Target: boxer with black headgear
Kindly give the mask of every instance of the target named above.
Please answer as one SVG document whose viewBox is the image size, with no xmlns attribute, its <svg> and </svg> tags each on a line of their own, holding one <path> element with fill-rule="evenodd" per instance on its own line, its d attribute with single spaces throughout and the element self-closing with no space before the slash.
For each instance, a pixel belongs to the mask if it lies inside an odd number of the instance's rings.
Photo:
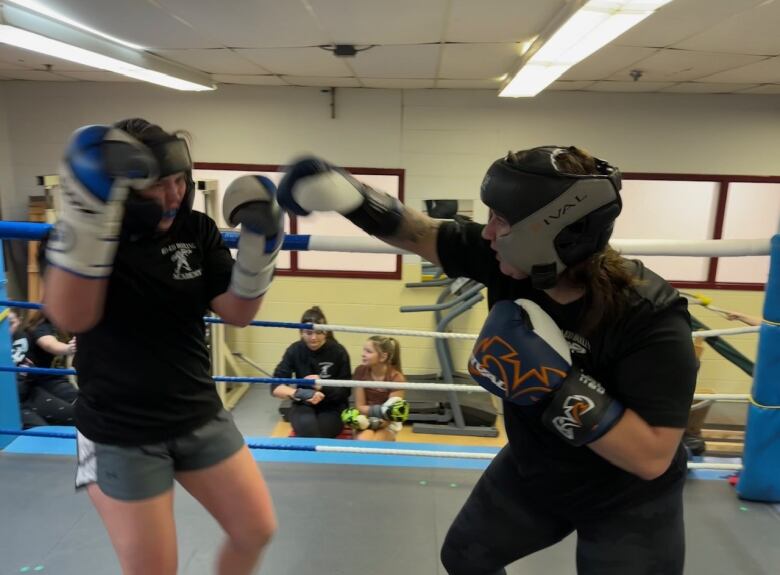
<svg viewBox="0 0 780 575">
<path fill-rule="evenodd" d="M 213 219 L 193 209 L 192 163 L 186 141 L 138 117 L 109 126 L 87 126 L 74 133 L 62 163 L 59 219 L 47 248 L 44 301 L 46 313 L 59 328 L 78 334 L 79 391 L 74 413 L 78 439 L 77 488 L 86 488 L 112 539 L 123 573 L 175 573 L 177 553 L 172 501 L 174 481 L 178 481 L 218 519 L 231 515 L 231 525 L 218 559 L 221 571 L 238 575 L 252 573 L 276 526 L 268 488 L 229 413 L 225 411 L 212 378 L 203 316 L 213 310 L 228 324 L 241 327 L 253 320 L 272 281 L 276 258 L 284 237 L 283 214 L 276 201 L 275 184 L 260 176 L 240 176 L 225 189 L 222 208 L 228 226 L 242 225 L 235 263 Z M 240 508 L 233 509 L 235 498 L 242 500 Z"/>
<path fill-rule="evenodd" d="M 542 290 L 554 286 L 559 276 L 566 268 L 577 264 L 605 248 L 622 207 L 620 195 L 621 175 L 618 169 L 601 160 L 593 159 L 598 173 L 579 174 L 567 173 L 557 158 L 572 154 L 572 149 L 559 146 L 542 146 L 496 160 L 487 171 L 481 187 L 481 200 L 496 214 L 502 217 L 511 226 L 509 232 L 495 239 L 496 252 L 502 259 L 530 276 L 534 287 Z"/>
<path fill-rule="evenodd" d="M 127 237 L 136 237 L 154 234 L 162 221 L 175 219 L 179 214 L 186 215 L 192 208 L 194 197 L 194 182 L 192 176 L 192 162 L 188 145 L 185 139 L 177 135 L 167 133 L 158 126 L 140 118 L 133 118 L 118 122 L 114 126 L 133 136 L 147 147 L 156 161 L 159 180 L 182 173 L 185 183 L 185 193 L 178 206 L 166 208 L 158 202 L 144 197 L 136 191 L 131 191 L 126 201 L 122 230 Z"/>
<path fill-rule="evenodd" d="M 578 571 L 582 574 L 617 575 L 683 574 L 684 536 L 681 493 L 686 473 L 685 452 L 680 446 L 695 385 L 696 370 L 686 300 L 639 261 L 626 260 L 608 246 L 608 241 L 621 207 L 619 169 L 574 147 L 544 146 L 509 154 L 493 163 L 482 181 L 481 198 L 490 211 L 488 223 L 433 220 L 320 159 L 307 158 L 291 164 L 279 186 L 279 204 L 296 215 L 329 210 L 341 213 L 368 233 L 441 266 L 449 277 L 468 277 L 487 286 L 490 311 L 469 358 L 469 372 L 478 384 L 502 399 L 508 443 L 484 473 L 449 530 L 440 557 L 449 575 L 502 575 L 506 565 L 557 542 L 574 530 L 578 533 Z"/>
</svg>

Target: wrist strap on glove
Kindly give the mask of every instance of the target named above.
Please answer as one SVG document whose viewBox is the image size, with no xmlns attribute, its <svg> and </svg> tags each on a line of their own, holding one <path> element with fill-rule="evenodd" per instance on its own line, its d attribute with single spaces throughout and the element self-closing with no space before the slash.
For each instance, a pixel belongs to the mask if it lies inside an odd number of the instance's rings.
<svg viewBox="0 0 780 575">
<path fill-rule="evenodd" d="M 582 446 L 597 440 L 609 431 L 620 419 L 625 409 L 618 401 L 608 395 L 602 385 L 590 376 L 584 374 L 578 368 L 573 367 L 559 389 L 552 396 L 550 403 L 544 412 L 542 418 L 545 425 L 563 440 L 575 446 Z"/>
</svg>

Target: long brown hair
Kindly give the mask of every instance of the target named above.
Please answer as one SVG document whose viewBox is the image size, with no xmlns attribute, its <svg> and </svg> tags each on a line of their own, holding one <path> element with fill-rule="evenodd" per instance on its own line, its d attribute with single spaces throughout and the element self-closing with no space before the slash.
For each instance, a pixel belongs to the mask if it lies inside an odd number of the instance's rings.
<svg viewBox="0 0 780 575">
<path fill-rule="evenodd" d="M 585 293 L 581 328 L 584 335 L 589 335 L 598 329 L 605 319 L 619 317 L 623 314 L 627 306 L 631 287 L 638 284 L 638 280 L 631 272 L 627 259 L 622 257 L 612 246 L 607 246 L 604 250 L 592 256 L 587 260 L 565 270 L 560 276 L 573 284 L 584 287 Z"/>
<path fill-rule="evenodd" d="M 561 274 L 561 278 L 575 285 L 583 287 L 585 291 L 581 330 L 584 335 L 592 334 L 602 323 L 607 318 L 619 317 L 627 307 L 631 287 L 637 284 L 637 280 L 632 274 L 629 262 L 608 244 L 604 249 L 594 254 L 587 259 L 567 269 Z M 592 155 L 582 149 L 572 146 L 567 148 L 567 152 L 559 154 L 556 158 L 560 171 L 573 174 L 599 174 L 596 161 Z"/>
</svg>

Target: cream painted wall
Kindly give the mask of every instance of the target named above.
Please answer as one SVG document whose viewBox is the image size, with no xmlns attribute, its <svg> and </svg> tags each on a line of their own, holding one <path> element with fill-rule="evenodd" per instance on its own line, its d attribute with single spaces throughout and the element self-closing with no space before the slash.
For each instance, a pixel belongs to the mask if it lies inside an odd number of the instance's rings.
<svg viewBox="0 0 780 575">
<path fill-rule="evenodd" d="M 303 312 L 313 305 L 320 305 L 330 324 L 433 331 L 435 327 L 432 312 L 400 313 L 399 306 L 425 305 L 433 303 L 442 288 L 404 288 L 404 282 L 420 281 L 420 264 L 404 264 L 402 281 L 276 277 L 266 297 L 258 319 L 274 321 L 299 321 Z M 300 337 L 295 329 L 271 328 L 261 330 L 229 328 L 234 350 L 243 352 L 269 372 L 273 370 L 287 346 Z M 437 358 L 430 339 L 407 336 L 400 336 L 403 370 L 408 374 L 436 372 Z M 477 333 L 488 310 L 484 301 L 451 324 L 451 332 Z M 337 338 L 348 350 L 354 367 L 359 363 L 362 344 L 370 334 L 336 333 Z M 456 367 L 463 372 L 470 345 L 464 342 L 453 342 L 453 352 L 462 359 Z"/>
<path fill-rule="evenodd" d="M 0 83 L 0 206 L 3 219 L 13 219 L 26 217 L 26 201 L 15 194 L 14 173 L 11 152 L 10 132 L 7 123 L 8 108 L 6 104 L 6 91 L 4 86 Z"/>
<path fill-rule="evenodd" d="M 488 164 L 508 150 L 549 143 L 581 145 L 627 171 L 767 175 L 778 175 L 775 150 L 780 121 L 777 96 L 571 93 L 550 92 L 531 99 L 499 100 L 492 91 L 411 91 L 338 89 L 336 97 L 336 119 L 330 118 L 330 96 L 318 89 L 222 86 L 214 93 L 186 94 L 138 84 L 5 82 L 0 87 L 0 166 L 4 166 L 3 146 L 7 142 L 9 170 L 0 175 L 4 213 L 24 213 L 28 195 L 38 194 L 33 176 L 54 172 L 67 135 L 81 124 L 110 122 L 128 116 L 142 116 L 170 128 L 187 128 L 194 136 L 193 154 L 195 161 L 280 164 L 303 152 L 315 152 L 338 164 L 360 167 L 402 168 L 406 170 L 406 202 L 419 209 L 426 198 L 477 199 L 480 181 Z M 436 291 L 403 289 L 403 282 L 420 279 L 414 257 L 406 259 L 403 281 L 277 278 L 259 319 L 296 320 L 308 305 L 320 303 L 332 323 L 432 329 L 431 314 L 408 315 L 397 312 L 400 305 L 434 302 Z M 233 330 L 235 346 L 271 369 L 295 334 L 288 330 Z M 747 392 L 747 379 L 708 349 L 704 356 L 700 385 L 724 392 Z M 433 371 L 436 364 L 432 346 L 414 338 L 403 338 L 404 362 L 410 374 Z M 758 314 L 764 294 L 749 292 L 713 293 L 713 299 L 720 305 Z M 477 332 L 486 311 L 483 304 L 453 325 L 453 330 Z M 340 335 L 356 361 L 363 335 Z M 733 343 L 752 359 L 755 352 L 755 338 L 742 336 Z M 457 364 L 464 365 L 468 344 L 455 344 Z M 700 318 L 713 327 L 727 327 L 729 323 L 706 314 Z M 484 220 L 485 208 L 476 202 L 475 218 Z"/>
</svg>

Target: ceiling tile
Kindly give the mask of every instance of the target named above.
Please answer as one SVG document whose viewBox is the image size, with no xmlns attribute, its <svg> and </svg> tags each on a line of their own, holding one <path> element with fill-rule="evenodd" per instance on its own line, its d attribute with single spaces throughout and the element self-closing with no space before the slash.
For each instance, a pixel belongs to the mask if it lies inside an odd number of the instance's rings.
<svg viewBox="0 0 780 575">
<path fill-rule="evenodd" d="M 748 89 L 741 93 L 762 94 L 780 94 L 780 83 L 776 84 L 767 84 Z"/>
<path fill-rule="evenodd" d="M 592 81 L 564 81 L 560 80 L 555 82 L 554 82 L 547 87 L 544 91 L 561 91 L 584 90 L 594 82 Z"/>
<path fill-rule="evenodd" d="M 615 80 L 624 80 L 630 78 L 631 70 L 638 70 L 642 72 L 641 80 L 646 81 L 686 81 L 695 80 L 722 71 L 736 68 L 761 61 L 763 57 L 754 55 L 699 52 L 675 49 L 662 49 L 646 58 L 616 72 L 608 79 Z"/>
<path fill-rule="evenodd" d="M 666 47 L 671 46 L 693 35 L 704 31 L 732 15 L 752 8 L 765 0 L 677 0 L 664 6 L 636 26 L 617 38 L 616 43 L 621 45 L 655 47 Z"/>
<path fill-rule="evenodd" d="M 425 89 L 434 87 L 435 80 L 431 79 L 404 79 L 396 78 L 392 79 L 382 78 L 365 78 L 361 77 L 360 81 L 364 87 L 371 88 L 398 89 Z"/>
<path fill-rule="evenodd" d="M 156 54 L 162 57 L 208 73 L 233 74 L 260 74 L 269 72 L 258 65 L 230 49 L 224 48 L 216 49 L 163 50 L 155 50 Z"/>
<path fill-rule="evenodd" d="M 780 57 L 768 58 L 757 63 L 703 77 L 699 79 L 708 82 L 722 82 L 729 83 L 733 82 L 742 83 L 762 84 L 769 83 L 780 83 Z"/>
<path fill-rule="evenodd" d="M 568 70 L 561 76 L 562 80 L 576 81 L 581 80 L 596 80 L 608 78 L 617 71 L 633 64 L 655 53 L 657 50 L 653 48 L 608 45 Z"/>
<path fill-rule="evenodd" d="M 433 45 L 380 46 L 358 53 L 356 57 L 349 60 L 349 64 L 358 76 L 365 76 L 389 78 L 393 77 L 404 78 L 435 78 L 440 50 L 440 44 Z"/>
<path fill-rule="evenodd" d="M 157 0 L 112 1 L 102 0 L 44 0 L 43 4 L 59 13 L 102 32 L 149 49 L 211 48 L 220 46 L 218 42 L 187 25 L 156 5 Z M 207 2 L 190 2 L 204 8 Z"/>
<path fill-rule="evenodd" d="M 75 63 L 36 52 L 30 51 L 4 44 L 0 44 L 0 60 L 10 64 L 9 68 L 17 67 L 27 69 L 37 69 L 44 70 L 50 65 L 53 69 L 58 71 L 87 70 L 94 70 L 94 68 Z"/>
<path fill-rule="evenodd" d="M 252 49 L 236 49 L 237 54 L 255 63 L 264 69 L 276 74 L 303 76 L 324 76 L 347 77 L 355 75 L 345 63 L 346 59 L 335 57 L 332 52 L 315 47 L 307 48 L 274 48 Z"/>
<path fill-rule="evenodd" d="M 452 0 L 444 40 L 448 42 L 468 42 L 491 43 L 524 42 L 536 36 L 547 26 L 550 21 L 565 5 L 564 0 L 526 0 L 521 2 L 516 0 L 482 0 L 478 2 L 471 0 Z"/>
<path fill-rule="evenodd" d="M 621 81 L 596 81 L 586 88 L 586 91 L 613 92 L 655 92 L 661 89 L 672 85 L 672 82 L 645 82 L 641 81 L 635 82 L 631 81 L 627 82 Z"/>
<path fill-rule="evenodd" d="M 284 81 L 289 85 L 302 86 L 335 87 L 360 87 L 360 83 L 358 79 L 354 78 L 336 77 L 315 77 L 293 76 L 283 76 Z"/>
<path fill-rule="evenodd" d="M 514 43 L 502 43 L 500 44 L 447 44 L 442 47 L 442 57 L 439 69 L 439 77 L 444 78 L 458 79 L 462 78 L 483 79 L 498 77 L 511 72 L 521 54 L 521 45 Z"/>
<path fill-rule="evenodd" d="M 59 75 L 83 81 L 108 82 L 124 83 L 128 82 L 137 83 L 142 81 L 118 74 L 101 70 L 91 70 L 87 71 L 73 71 L 61 72 Z"/>
<path fill-rule="evenodd" d="M 272 85 L 276 86 L 281 85 L 287 85 L 285 82 L 275 75 L 252 75 L 230 74 L 214 74 L 212 77 L 213 81 L 218 83 L 252 85 Z"/>
<path fill-rule="evenodd" d="M 663 92 L 688 93 L 731 93 L 744 91 L 746 89 L 754 86 L 750 84 L 730 83 L 715 83 L 693 82 L 682 82 L 660 90 Z"/>
<path fill-rule="evenodd" d="M 418 44 L 442 41 L 447 0 L 394 0 L 390 2 L 386 0 L 307 0 L 313 11 L 314 16 L 334 43 L 367 44 Z"/>
<path fill-rule="evenodd" d="M 332 43 L 330 39 L 307 9 L 304 2 L 296 0 L 231 0 L 225 2 L 198 0 L 154 0 L 170 12 L 190 24 L 198 33 L 215 38 L 220 46 L 232 47 L 259 48 L 313 46 Z"/>
<path fill-rule="evenodd" d="M 477 79 L 440 79 L 436 81 L 436 88 L 463 89 L 497 89 L 501 86 L 501 82 L 496 79 L 485 79 L 481 80 Z"/>
<path fill-rule="evenodd" d="M 37 81 L 45 81 L 49 82 L 54 81 L 60 82 L 75 81 L 73 78 L 69 78 L 61 75 L 44 71 L 32 70 L 2 70 L 2 76 L 9 79 Z"/>
<path fill-rule="evenodd" d="M 780 23 L 780 2 L 774 1 L 757 2 L 753 9 L 740 12 L 731 17 L 720 21 L 710 28 L 674 45 L 675 47 L 693 50 L 728 53 L 734 53 L 764 55 L 780 55 L 780 34 L 778 34 L 778 23 Z"/>
</svg>

